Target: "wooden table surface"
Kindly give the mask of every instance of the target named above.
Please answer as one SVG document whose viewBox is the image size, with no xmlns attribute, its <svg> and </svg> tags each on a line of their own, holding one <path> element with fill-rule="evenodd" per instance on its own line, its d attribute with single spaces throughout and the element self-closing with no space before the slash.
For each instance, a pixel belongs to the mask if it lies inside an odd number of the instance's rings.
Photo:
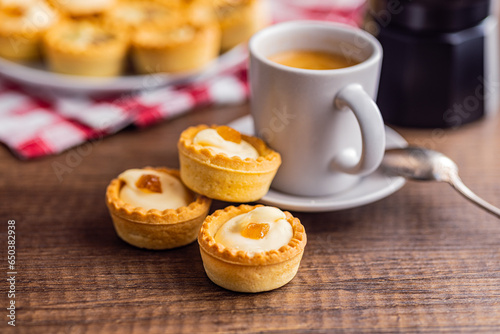
<svg viewBox="0 0 500 334">
<path fill-rule="evenodd" d="M 409 182 L 398 192 L 384 199 L 362 207 L 334 212 L 312 213 L 294 213 L 306 228 L 308 242 L 298 274 L 288 285 L 271 292 L 256 294 L 243 294 L 227 291 L 210 282 L 203 269 L 197 243 L 174 250 L 150 251 L 135 248 L 120 240 L 115 233 L 104 200 L 105 189 L 109 181 L 125 169 L 150 165 L 178 167 L 176 144 L 180 132 L 188 126 L 203 123 L 226 123 L 248 113 L 248 106 L 205 109 L 147 129 L 128 129 L 118 134 L 55 156 L 32 161 L 19 161 L 4 147 L 0 147 L 0 200 L 2 277 L 7 277 L 7 226 L 9 220 L 16 220 L 16 328 L 7 325 L 8 285 L 2 278 L 0 305 L 0 333 L 118 333 L 281 332 L 451 332 L 500 332 L 500 221 L 465 201 L 446 184 Z M 492 117 L 455 130 L 419 130 L 397 129 L 410 143 L 443 151 L 458 163 L 464 182 L 485 199 L 500 205 L 500 117 Z M 211 211 L 229 205 L 222 202 L 214 202 Z"/>
</svg>

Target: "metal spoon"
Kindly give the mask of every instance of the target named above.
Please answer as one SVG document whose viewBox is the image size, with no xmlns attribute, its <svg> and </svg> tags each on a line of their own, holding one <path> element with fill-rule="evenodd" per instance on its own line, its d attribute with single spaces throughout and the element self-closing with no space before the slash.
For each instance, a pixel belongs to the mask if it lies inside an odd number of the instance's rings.
<svg viewBox="0 0 500 334">
<path fill-rule="evenodd" d="M 386 150 L 384 158 L 381 167 L 388 175 L 402 176 L 409 179 L 424 181 L 434 181 L 447 182 L 463 196 L 473 203 L 499 218 L 500 218 L 500 209 L 487 202 L 479 197 L 474 193 L 463 183 L 458 174 L 458 167 L 451 159 L 439 152 L 433 150 L 417 147 L 410 146 L 405 148 L 390 149 Z"/>
</svg>

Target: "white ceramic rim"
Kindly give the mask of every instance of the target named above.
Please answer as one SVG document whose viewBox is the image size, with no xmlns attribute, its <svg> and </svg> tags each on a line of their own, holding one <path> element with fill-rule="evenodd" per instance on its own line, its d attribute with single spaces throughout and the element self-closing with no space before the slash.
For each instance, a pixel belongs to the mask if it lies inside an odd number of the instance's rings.
<svg viewBox="0 0 500 334">
<path fill-rule="evenodd" d="M 267 65 L 282 70 L 302 74 L 321 76 L 327 75 L 347 73 L 375 65 L 379 61 L 382 56 L 383 52 L 382 46 L 377 39 L 366 31 L 344 24 L 324 21 L 302 20 L 290 21 L 277 24 L 267 27 L 253 35 L 249 42 L 249 48 L 250 54 L 261 62 Z M 276 63 L 270 60 L 265 56 L 258 52 L 258 45 L 263 39 L 272 38 L 270 35 L 277 34 L 292 30 L 299 30 L 302 29 L 329 29 L 333 31 L 341 31 L 350 34 L 355 38 L 361 38 L 371 46 L 372 50 L 371 55 L 366 59 L 355 65 L 339 69 L 323 70 L 317 70 L 296 68 Z"/>
</svg>

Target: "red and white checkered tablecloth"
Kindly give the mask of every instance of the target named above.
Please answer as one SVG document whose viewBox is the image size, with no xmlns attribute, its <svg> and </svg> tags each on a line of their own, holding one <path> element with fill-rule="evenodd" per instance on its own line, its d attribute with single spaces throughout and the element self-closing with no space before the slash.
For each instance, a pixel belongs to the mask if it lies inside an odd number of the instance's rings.
<svg viewBox="0 0 500 334">
<path fill-rule="evenodd" d="M 90 140 L 112 134 L 129 125 L 144 127 L 183 114 L 201 106 L 244 103 L 249 96 L 246 61 L 204 81 L 182 86 L 171 86 L 145 91 L 100 99 L 85 97 L 69 97 L 65 95 L 57 95 L 42 99 L 23 87 L 0 77 L 0 142 L 4 143 L 17 157 L 24 159 L 31 159 L 59 153 Z M 294 19 L 313 19 L 335 21 L 356 25 L 360 23 L 363 0 L 341 1 L 344 5 L 335 8 L 326 6 L 308 7 L 300 6 L 298 1 L 275 0 L 271 3 L 276 22 Z"/>
<path fill-rule="evenodd" d="M 29 159 L 58 153 L 89 140 L 114 133 L 131 124 L 142 127 L 179 115 L 201 106 L 213 104 L 232 104 L 244 102 L 248 95 L 245 65 L 240 65 L 231 72 L 197 84 L 180 87 L 167 87 L 104 99 L 93 99 L 85 97 L 71 97 L 59 96 L 48 101 L 40 99 L 26 93 L 22 87 L 0 79 L 0 141 L 4 143 L 20 158 Z"/>
</svg>

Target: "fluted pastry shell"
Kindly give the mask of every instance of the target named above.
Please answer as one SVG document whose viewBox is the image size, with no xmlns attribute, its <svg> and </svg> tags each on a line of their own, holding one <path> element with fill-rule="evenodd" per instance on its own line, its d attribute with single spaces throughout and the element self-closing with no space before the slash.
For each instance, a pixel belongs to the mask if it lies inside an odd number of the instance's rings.
<svg viewBox="0 0 500 334">
<path fill-rule="evenodd" d="M 209 128 L 216 128 L 217 126 L 200 125 L 195 127 L 190 127 L 181 133 L 178 144 L 181 178 L 185 185 L 192 190 L 211 198 L 231 202 L 249 202 L 258 200 L 266 194 L 281 163 L 281 155 L 270 148 L 259 138 L 242 134 L 242 138 L 254 147 L 260 155 L 257 159 L 248 158 L 244 159 L 236 156 L 230 157 L 225 154 L 217 154 L 205 147 L 199 147 L 193 144 L 193 139 L 199 131 Z"/>
<path fill-rule="evenodd" d="M 161 211 L 156 209 L 147 210 L 124 202 L 120 197 L 120 191 L 124 184 L 122 180 L 116 178 L 111 181 L 106 191 L 106 203 L 113 221 L 114 227 L 119 237 L 128 243 L 137 247 L 151 249 L 169 249 L 186 245 L 192 242 L 196 239 L 201 225 L 206 217 L 211 204 L 211 200 L 199 194 L 193 194 L 194 200 L 187 206 L 181 207 L 177 209 L 169 209 Z M 145 167 L 144 170 L 153 170 L 170 174 L 170 175 L 180 179 L 179 171 L 170 169 Z"/>
<path fill-rule="evenodd" d="M 218 210 L 206 218 L 199 232 L 198 241 L 205 271 L 212 282 L 226 289 L 239 292 L 259 292 L 273 290 L 286 284 L 294 278 L 298 270 L 307 240 L 305 230 L 299 219 L 294 217 L 288 212 L 284 211 L 287 221 L 292 225 L 293 235 L 289 243 L 278 249 L 249 255 L 246 251 L 231 249 L 215 241 L 215 235 L 221 226 L 233 217 L 246 213 L 262 205 L 251 206 L 247 205 L 241 205 L 237 207 L 231 205 L 222 210 Z"/>
<path fill-rule="evenodd" d="M 59 23 L 48 30 L 44 37 L 44 49 L 48 67 L 55 72 L 74 75 L 103 77 L 116 76 L 122 73 L 129 44 L 128 38 L 125 33 L 101 20 L 96 19 L 82 20 L 73 20 L 69 19 Z M 81 27 L 88 27 L 109 36 L 108 40 L 82 47 L 69 40 L 66 36 L 71 29 L 85 29 Z"/>
</svg>

